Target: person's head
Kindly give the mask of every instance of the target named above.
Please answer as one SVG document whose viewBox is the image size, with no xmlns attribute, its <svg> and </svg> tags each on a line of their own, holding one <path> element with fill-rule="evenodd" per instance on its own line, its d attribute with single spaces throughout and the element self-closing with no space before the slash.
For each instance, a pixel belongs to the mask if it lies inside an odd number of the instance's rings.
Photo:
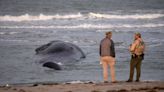
<svg viewBox="0 0 164 92">
<path fill-rule="evenodd" d="M 110 31 L 108 32 L 106 32 L 106 36 L 107 38 L 111 38 L 112 36 L 112 32 Z"/>
<path fill-rule="evenodd" d="M 137 31 L 134 35 L 135 40 L 136 39 L 141 38 L 141 34 L 138 32 Z"/>
</svg>

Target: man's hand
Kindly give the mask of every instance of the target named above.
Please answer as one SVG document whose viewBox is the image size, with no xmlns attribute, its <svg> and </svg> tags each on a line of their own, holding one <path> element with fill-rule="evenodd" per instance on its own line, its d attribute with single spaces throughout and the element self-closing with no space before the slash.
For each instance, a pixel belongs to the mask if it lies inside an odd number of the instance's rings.
<svg viewBox="0 0 164 92">
<path fill-rule="evenodd" d="M 100 65 L 102 65 L 102 62 L 100 60 Z"/>
</svg>

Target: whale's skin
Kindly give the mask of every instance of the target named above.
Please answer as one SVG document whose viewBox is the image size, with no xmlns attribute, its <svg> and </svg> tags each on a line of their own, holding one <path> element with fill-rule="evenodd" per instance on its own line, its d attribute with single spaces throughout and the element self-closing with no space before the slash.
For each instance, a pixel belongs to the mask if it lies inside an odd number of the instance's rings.
<svg viewBox="0 0 164 92">
<path fill-rule="evenodd" d="M 47 62 L 43 64 L 43 67 L 47 67 L 51 69 L 57 70 L 61 70 L 61 68 L 58 64 L 51 62 Z"/>
<path fill-rule="evenodd" d="M 36 53 L 36 55 L 38 55 L 42 58 L 38 61 L 42 64 L 45 65 L 46 62 L 46 66 L 43 67 L 46 67 L 57 70 L 57 69 L 60 70 L 62 69 L 62 65 L 69 65 L 73 64 L 81 59 L 86 57 L 84 53 L 79 47 L 74 44 L 71 43 L 58 40 L 54 41 L 52 41 L 35 49 Z M 55 67 L 60 67 L 60 69 L 58 68 Z M 55 64 L 52 64 L 53 62 Z M 50 65 L 47 64 L 51 64 L 52 65 Z M 54 65 L 54 69 L 53 66 L 51 66 Z M 49 63 L 47 63 L 48 61 Z M 52 63 L 50 63 L 51 61 Z M 49 67 L 50 66 L 52 67 Z"/>
</svg>

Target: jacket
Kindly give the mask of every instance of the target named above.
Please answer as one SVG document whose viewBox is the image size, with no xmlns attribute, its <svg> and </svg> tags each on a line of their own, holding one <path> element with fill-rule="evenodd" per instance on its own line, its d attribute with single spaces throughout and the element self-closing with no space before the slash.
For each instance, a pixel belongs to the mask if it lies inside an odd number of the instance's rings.
<svg viewBox="0 0 164 92">
<path fill-rule="evenodd" d="M 99 52 L 100 56 L 110 56 L 115 57 L 115 49 L 113 40 L 108 38 L 105 38 L 101 40 L 100 45 L 100 46 L 99 50 L 100 48 Z"/>
</svg>

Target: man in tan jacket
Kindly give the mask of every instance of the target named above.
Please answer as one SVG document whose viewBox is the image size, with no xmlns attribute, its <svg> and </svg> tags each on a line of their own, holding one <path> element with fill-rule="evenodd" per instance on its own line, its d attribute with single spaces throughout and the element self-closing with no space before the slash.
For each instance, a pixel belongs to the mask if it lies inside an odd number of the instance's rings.
<svg viewBox="0 0 164 92">
<path fill-rule="evenodd" d="M 102 64 L 103 70 L 103 74 L 104 82 L 107 83 L 108 81 L 108 66 L 110 67 L 111 79 L 111 80 L 114 84 L 116 82 L 115 75 L 115 52 L 114 43 L 112 39 L 111 40 L 112 34 L 112 32 L 108 32 L 107 31 L 106 36 L 105 38 L 101 40 L 100 47 L 100 63 Z"/>
<path fill-rule="evenodd" d="M 141 65 L 142 61 L 144 58 L 144 52 L 145 46 L 144 42 L 141 37 L 141 34 L 139 33 L 135 33 L 134 36 L 134 41 L 129 48 L 129 52 L 130 51 L 132 55 L 131 54 L 130 69 L 130 73 L 129 78 L 127 82 L 132 82 L 133 81 L 134 69 L 135 67 L 137 72 L 136 77 L 136 82 L 139 82 L 140 81 L 141 69 Z"/>
</svg>

